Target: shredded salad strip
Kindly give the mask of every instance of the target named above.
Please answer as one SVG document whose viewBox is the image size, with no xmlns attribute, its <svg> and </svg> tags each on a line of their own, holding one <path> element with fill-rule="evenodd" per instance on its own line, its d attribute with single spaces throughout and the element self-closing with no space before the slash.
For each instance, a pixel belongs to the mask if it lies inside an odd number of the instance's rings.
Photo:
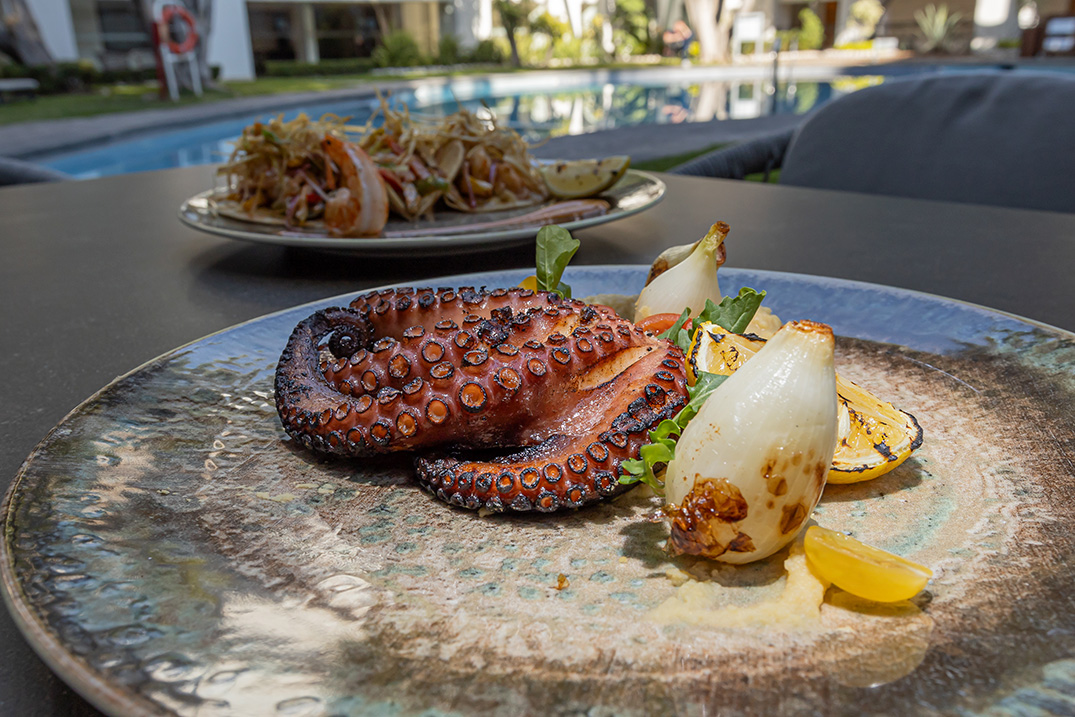
<svg viewBox="0 0 1075 717">
<path fill-rule="evenodd" d="M 328 114 L 315 121 L 303 114 L 285 122 L 281 116 L 245 127 L 228 160 L 217 172 L 225 178 L 228 199 L 238 203 L 247 214 L 266 209 L 282 216 L 289 227 L 322 218 L 327 200 L 340 182 L 340 171 L 323 149 L 322 142 L 328 136 L 357 144 L 371 157 L 386 188 L 391 212 L 407 220 L 431 216 L 437 206 L 468 212 L 524 207 L 542 202 L 548 196 L 545 184 L 525 140 L 509 128 L 499 126 L 494 119 L 481 118 L 464 108 L 442 118 L 414 118 L 406 106 L 396 111 L 383 96 L 379 108 L 364 127 L 348 125 L 346 118 Z M 378 117 L 384 118 L 380 126 L 372 127 Z"/>
</svg>

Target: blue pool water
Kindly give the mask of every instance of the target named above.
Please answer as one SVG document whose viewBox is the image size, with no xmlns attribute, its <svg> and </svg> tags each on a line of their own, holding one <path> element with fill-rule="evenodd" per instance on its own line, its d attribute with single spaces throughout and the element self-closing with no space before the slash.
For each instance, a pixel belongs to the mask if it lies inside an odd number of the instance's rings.
<svg viewBox="0 0 1075 717">
<path fill-rule="evenodd" d="M 563 81 L 542 88 L 540 81 L 523 91 L 508 91 L 480 83 L 455 81 L 450 85 L 421 87 L 393 96 L 393 101 L 407 103 L 413 113 L 444 114 L 454 111 L 459 104 L 478 112 L 490 111 L 532 141 L 565 134 L 578 134 L 624 126 L 760 116 L 769 113 L 802 113 L 840 92 L 831 82 L 781 83 L 775 88 L 767 80 L 754 80 L 652 85 L 609 82 L 563 87 Z M 222 162 L 231 153 L 232 143 L 246 125 L 279 113 L 259 113 L 140 136 L 78 151 L 60 153 L 35 158 L 36 162 L 82 178 Z M 378 103 L 372 99 L 354 99 L 285 110 L 285 119 L 302 112 L 316 118 L 327 112 L 350 117 L 353 124 L 365 124 Z"/>
</svg>

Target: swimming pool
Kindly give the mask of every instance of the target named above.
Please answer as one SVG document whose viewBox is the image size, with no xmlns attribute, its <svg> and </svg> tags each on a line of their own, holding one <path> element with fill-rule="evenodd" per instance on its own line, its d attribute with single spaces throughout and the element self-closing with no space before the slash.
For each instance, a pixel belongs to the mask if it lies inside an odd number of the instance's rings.
<svg viewBox="0 0 1075 717">
<path fill-rule="evenodd" d="M 452 112 L 460 103 L 472 110 L 489 111 L 531 140 L 638 125 L 753 118 L 773 114 L 803 114 L 836 97 L 888 79 L 938 72 L 962 72 L 999 69 L 997 65 L 950 66 L 919 64 L 884 65 L 839 69 L 819 67 L 783 67 L 775 83 L 771 67 L 720 67 L 542 72 L 445 78 L 421 82 L 394 95 L 394 101 L 405 102 L 415 112 L 438 114 Z M 59 151 L 29 159 L 80 178 L 216 163 L 225 160 L 243 127 L 278 113 L 290 118 L 302 111 L 315 118 L 327 112 L 351 117 L 354 124 L 365 124 L 378 103 L 376 99 L 356 88 L 354 98 L 257 113 L 142 134 L 83 149 Z M 632 153 L 644 154 L 647 148 L 636 148 Z"/>
<path fill-rule="evenodd" d="M 747 118 L 776 113 L 802 113 L 842 92 L 833 81 L 781 81 L 775 85 L 761 72 L 752 77 L 709 81 L 625 82 L 618 78 L 599 80 L 565 81 L 564 73 L 546 73 L 527 78 L 527 82 L 465 79 L 425 85 L 394 94 L 393 102 L 406 102 L 413 112 L 444 115 L 462 105 L 473 111 L 490 112 L 532 141 L 568 134 L 579 134 L 625 126 Z M 277 113 L 260 113 L 137 136 L 77 151 L 65 151 L 33 158 L 36 162 L 82 178 L 223 162 L 243 127 Z M 365 124 L 377 106 L 378 100 L 369 96 L 287 109 L 281 113 L 288 119 L 302 112 L 316 118 L 327 112 L 351 117 L 353 123 Z"/>
</svg>

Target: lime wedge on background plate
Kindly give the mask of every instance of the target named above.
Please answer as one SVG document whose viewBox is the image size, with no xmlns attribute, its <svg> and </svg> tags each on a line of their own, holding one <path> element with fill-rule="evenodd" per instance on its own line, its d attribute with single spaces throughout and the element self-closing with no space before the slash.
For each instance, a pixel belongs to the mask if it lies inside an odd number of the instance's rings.
<svg viewBox="0 0 1075 717">
<path fill-rule="evenodd" d="M 547 187 L 553 196 L 560 199 L 573 199 L 591 196 L 606 190 L 615 184 L 625 173 L 630 163 L 630 157 L 623 155 L 601 159 L 565 160 L 545 165 L 541 168 Z"/>
</svg>

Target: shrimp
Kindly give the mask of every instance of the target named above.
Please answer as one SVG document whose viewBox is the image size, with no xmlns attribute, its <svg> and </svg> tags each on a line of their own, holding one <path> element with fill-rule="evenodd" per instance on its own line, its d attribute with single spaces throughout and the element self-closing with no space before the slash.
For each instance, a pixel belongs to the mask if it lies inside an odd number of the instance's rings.
<svg viewBox="0 0 1075 717">
<path fill-rule="evenodd" d="M 324 209 L 324 223 L 334 236 L 375 236 L 380 234 L 388 219 L 389 204 L 385 184 L 377 166 L 363 149 L 355 144 L 328 134 L 321 142 L 322 149 L 339 171 L 339 187 L 328 193 Z M 333 170 L 329 169 L 325 174 L 331 176 Z"/>
</svg>

